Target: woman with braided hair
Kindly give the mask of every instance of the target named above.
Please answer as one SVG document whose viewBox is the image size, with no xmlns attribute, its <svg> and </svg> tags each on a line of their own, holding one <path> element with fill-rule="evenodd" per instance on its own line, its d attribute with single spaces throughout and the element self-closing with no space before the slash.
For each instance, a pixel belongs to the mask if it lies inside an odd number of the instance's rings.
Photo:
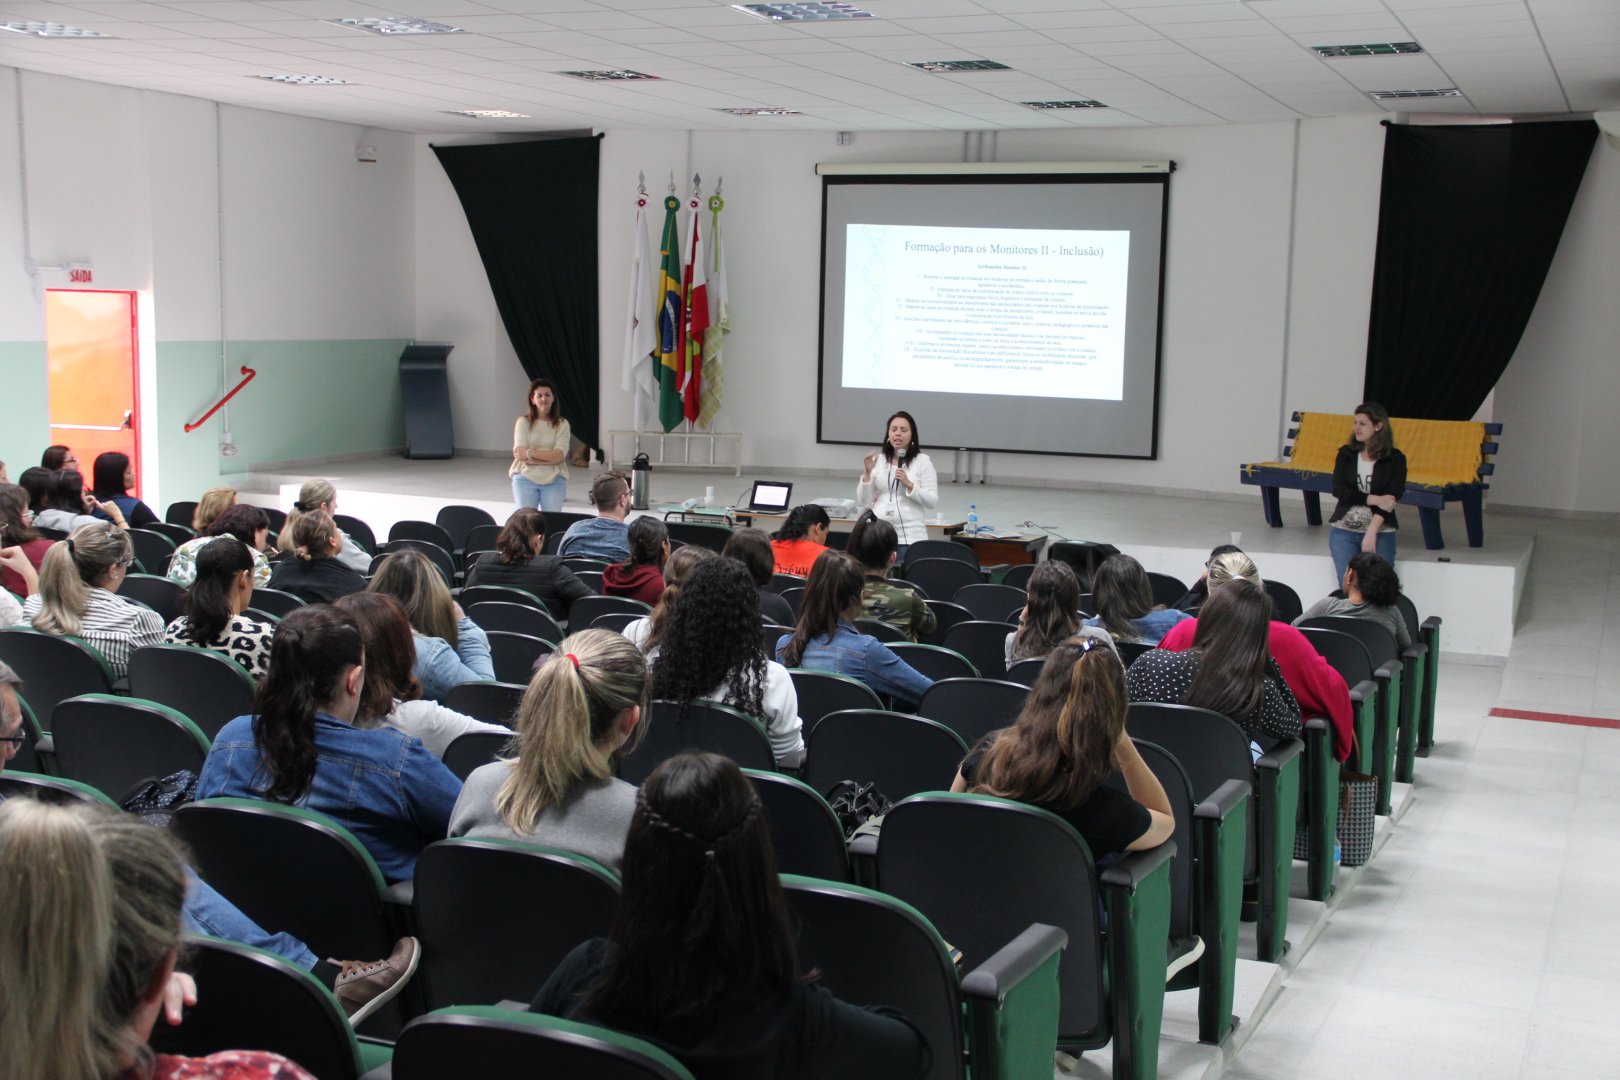
<svg viewBox="0 0 1620 1080">
<path fill-rule="evenodd" d="M 567 636 L 531 679 L 516 715 L 517 754 L 480 767 L 470 774 L 451 816 L 448 835 L 525 841 L 581 854 L 617 872 L 635 803 L 635 787 L 615 777 L 615 757 L 621 746 L 639 739 L 639 723 L 651 692 L 646 660 L 634 644 L 613 631 L 590 629 Z"/>
<path fill-rule="evenodd" d="M 895 1080 L 924 1076 L 931 1064 L 930 1050 L 920 1033 L 898 1012 L 845 1005 L 800 973 L 793 920 L 777 874 L 769 833 L 756 793 L 733 761 L 710 753 L 672 757 L 652 772 L 637 795 L 624 853 L 621 896 L 611 937 L 583 942 L 558 966 L 533 1000 L 533 1011 L 606 1026 L 656 1043 L 702 1080 L 872 1076 Z"/>
<path fill-rule="evenodd" d="M 704 561 L 692 570 L 682 586 L 680 601 L 673 611 L 672 622 L 653 662 L 654 697 L 684 703 L 697 699 L 717 700 L 760 720 L 766 728 L 774 755 L 779 759 L 803 749 L 796 689 L 785 666 L 768 659 L 761 639 L 758 592 L 747 569 L 737 560 L 719 558 Z"/>
</svg>

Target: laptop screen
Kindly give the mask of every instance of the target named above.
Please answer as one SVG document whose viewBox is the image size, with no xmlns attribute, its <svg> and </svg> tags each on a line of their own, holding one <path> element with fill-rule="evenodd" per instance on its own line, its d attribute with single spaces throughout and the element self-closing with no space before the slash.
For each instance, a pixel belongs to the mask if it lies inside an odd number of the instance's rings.
<svg viewBox="0 0 1620 1080">
<path fill-rule="evenodd" d="M 752 509 L 766 511 L 784 511 L 788 508 L 793 484 L 789 482 L 756 481 L 753 487 L 750 503 Z"/>
</svg>

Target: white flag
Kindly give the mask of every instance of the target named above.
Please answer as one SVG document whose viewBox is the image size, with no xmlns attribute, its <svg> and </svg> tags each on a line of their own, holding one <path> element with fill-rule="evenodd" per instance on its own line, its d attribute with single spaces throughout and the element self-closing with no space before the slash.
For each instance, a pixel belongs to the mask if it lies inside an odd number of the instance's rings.
<svg viewBox="0 0 1620 1080">
<path fill-rule="evenodd" d="M 657 315 L 657 261 L 651 242 L 646 195 L 640 195 L 636 214 L 621 383 L 621 389 L 632 395 L 636 431 L 646 430 L 657 420 L 659 387 L 654 367 L 658 362 Z"/>
</svg>

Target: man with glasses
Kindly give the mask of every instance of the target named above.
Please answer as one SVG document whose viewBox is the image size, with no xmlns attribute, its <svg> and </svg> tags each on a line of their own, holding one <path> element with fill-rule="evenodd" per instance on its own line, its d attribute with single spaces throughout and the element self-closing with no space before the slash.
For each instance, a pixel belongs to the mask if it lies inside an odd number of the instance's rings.
<svg viewBox="0 0 1620 1080">
<path fill-rule="evenodd" d="M 630 508 L 630 486 L 621 472 L 610 472 L 599 475 L 592 484 L 591 500 L 599 515 L 595 518 L 576 522 L 565 533 L 557 551 L 560 556 L 598 559 L 611 563 L 626 562 L 629 556 L 628 528 L 625 521 Z"/>
</svg>

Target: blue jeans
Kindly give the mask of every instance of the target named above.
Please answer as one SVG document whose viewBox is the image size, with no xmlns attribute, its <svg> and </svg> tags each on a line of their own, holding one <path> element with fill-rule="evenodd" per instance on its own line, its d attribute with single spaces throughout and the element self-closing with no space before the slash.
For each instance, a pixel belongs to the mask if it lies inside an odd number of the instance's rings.
<svg viewBox="0 0 1620 1080">
<path fill-rule="evenodd" d="M 314 969 L 318 959 L 303 942 L 286 933 L 269 934 L 200 878 L 188 866 L 187 871 L 190 887 L 182 911 L 183 925 L 188 931 L 260 948 L 282 957 L 306 970 Z"/>
<path fill-rule="evenodd" d="M 1360 552 L 1365 534 L 1329 526 L 1329 547 L 1336 574 L 1335 588 L 1342 587 L 1345 570 L 1353 557 Z M 1396 556 L 1397 532 L 1381 529 L 1376 535 L 1376 552 L 1393 566 Z"/>
<path fill-rule="evenodd" d="M 537 508 L 544 512 L 557 512 L 562 511 L 566 495 L 567 479 L 560 475 L 546 484 L 537 484 L 520 475 L 511 476 L 514 502 L 521 508 Z"/>
</svg>

